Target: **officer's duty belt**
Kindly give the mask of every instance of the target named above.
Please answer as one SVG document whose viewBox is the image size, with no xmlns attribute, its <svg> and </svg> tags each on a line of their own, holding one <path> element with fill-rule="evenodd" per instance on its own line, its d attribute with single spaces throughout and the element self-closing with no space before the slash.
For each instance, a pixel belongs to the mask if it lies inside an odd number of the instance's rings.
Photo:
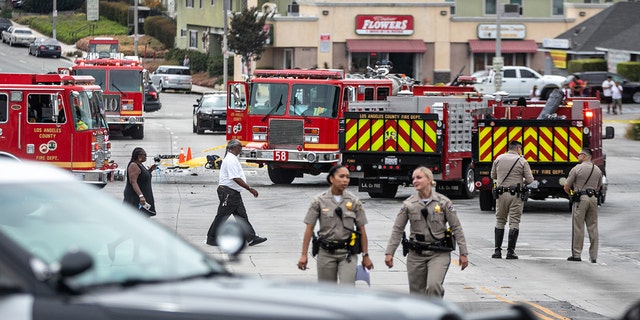
<svg viewBox="0 0 640 320">
<path fill-rule="evenodd" d="M 596 190 L 589 188 L 582 191 L 577 192 L 577 194 L 581 196 L 582 195 L 586 195 L 590 197 L 596 196 L 597 194 Z"/>
<path fill-rule="evenodd" d="M 324 249 L 330 252 L 332 252 L 339 249 L 347 249 L 349 244 L 350 239 L 344 240 L 329 240 L 321 237 L 317 240 L 319 241 L 319 246 Z"/>
</svg>

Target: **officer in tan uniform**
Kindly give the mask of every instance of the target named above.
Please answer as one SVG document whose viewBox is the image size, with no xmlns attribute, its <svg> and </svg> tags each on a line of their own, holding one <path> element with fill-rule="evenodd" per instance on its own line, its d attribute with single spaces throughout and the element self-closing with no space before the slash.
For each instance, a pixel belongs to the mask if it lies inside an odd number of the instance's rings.
<svg viewBox="0 0 640 320">
<path fill-rule="evenodd" d="M 494 193 L 498 198 L 496 200 L 496 225 L 494 229 L 495 243 L 495 251 L 491 258 L 502 259 L 501 248 L 504 236 L 507 219 L 509 223 L 508 243 L 506 259 L 518 259 L 515 249 L 519 232 L 519 227 L 524 205 L 524 201 L 521 196 L 524 191 L 524 186 L 533 182 L 533 178 L 529 163 L 521 156 L 523 147 L 521 142 L 514 140 L 509 143 L 507 152 L 497 157 L 493 163 L 491 171 L 491 178 L 493 179 L 495 188 Z"/>
<path fill-rule="evenodd" d="M 314 257 L 317 253 L 317 273 L 319 281 L 324 281 L 350 285 L 355 285 L 356 277 L 357 255 L 352 246 L 356 245 L 353 231 L 356 227 L 360 235 L 360 243 L 362 258 L 362 266 L 370 270 L 374 267 L 368 255 L 368 242 L 365 227 L 367 220 L 361 201 L 353 194 L 345 189 L 349 186 L 350 177 L 348 169 L 340 164 L 331 168 L 326 179 L 331 185 L 330 189 L 314 197 L 304 219 L 306 226 L 303 238 L 302 253 L 297 265 L 300 270 L 306 270 L 308 261 L 308 249 L 316 222 L 319 221 L 318 237 L 314 241 Z"/>
<path fill-rule="evenodd" d="M 444 293 L 443 282 L 451 261 L 451 249 L 447 250 L 435 246 L 438 241 L 444 238 L 448 223 L 459 247 L 460 256 L 459 261 L 462 271 L 468 266 L 468 253 L 462 227 L 451 201 L 445 196 L 434 191 L 435 183 L 432 172 L 427 167 L 420 167 L 413 171 L 413 186 L 417 192 L 405 200 L 395 220 L 385 253 L 385 264 L 390 268 L 394 266 L 393 257 L 402 240 L 403 244 L 403 253 L 408 256 L 406 260 L 410 293 L 415 294 L 424 294 L 429 296 L 442 297 Z M 407 222 L 410 222 L 410 230 L 409 239 L 404 239 L 404 232 Z"/>
<path fill-rule="evenodd" d="M 564 187 L 565 192 L 569 194 L 573 201 L 572 210 L 572 255 L 566 260 L 571 261 L 581 261 L 581 253 L 583 248 L 584 236 L 584 226 L 586 222 L 590 243 L 589 251 L 590 257 L 590 262 L 597 263 L 598 243 L 598 199 L 598 194 L 601 188 L 602 180 L 602 173 L 599 167 L 594 165 L 591 161 L 591 152 L 588 148 L 584 148 L 580 152 L 578 156 L 579 163 L 570 171 Z"/>
</svg>

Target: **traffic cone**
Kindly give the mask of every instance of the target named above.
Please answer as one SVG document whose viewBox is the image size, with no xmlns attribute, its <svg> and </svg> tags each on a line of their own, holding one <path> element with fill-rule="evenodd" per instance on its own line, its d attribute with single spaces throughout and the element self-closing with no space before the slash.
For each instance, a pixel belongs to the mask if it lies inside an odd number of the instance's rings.
<svg viewBox="0 0 640 320">
<path fill-rule="evenodd" d="M 191 149 L 189 146 L 187 150 L 186 161 L 190 161 L 192 158 L 192 154 Z"/>
<path fill-rule="evenodd" d="M 185 156 L 184 149 L 182 148 L 180 148 L 179 161 L 177 162 L 182 163 L 186 162 L 185 161 Z"/>
</svg>

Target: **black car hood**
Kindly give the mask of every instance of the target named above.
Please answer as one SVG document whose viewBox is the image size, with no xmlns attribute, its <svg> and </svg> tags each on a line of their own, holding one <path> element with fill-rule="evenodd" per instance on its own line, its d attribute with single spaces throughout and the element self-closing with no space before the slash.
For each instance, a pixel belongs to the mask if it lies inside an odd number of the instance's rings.
<svg viewBox="0 0 640 320">
<path fill-rule="evenodd" d="M 104 313 L 106 319 L 297 319 L 441 319 L 447 315 L 456 315 L 462 319 L 461 312 L 455 307 L 440 300 L 428 300 L 407 295 L 374 291 L 369 289 L 311 283 L 280 282 L 258 279 L 235 277 L 217 277 L 212 279 L 201 279 L 170 283 L 138 286 L 114 291 L 89 293 L 75 298 L 73 304 L 98 306 Z"/>
</svg>

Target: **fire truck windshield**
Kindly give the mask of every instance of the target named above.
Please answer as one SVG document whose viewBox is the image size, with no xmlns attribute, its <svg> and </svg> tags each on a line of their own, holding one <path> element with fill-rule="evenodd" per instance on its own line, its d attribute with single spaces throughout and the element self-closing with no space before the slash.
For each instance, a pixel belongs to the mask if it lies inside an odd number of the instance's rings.
<svg viewBox="0 0 640 320">
<path fill-rule="evenodd" d="M 75 92 L 69 97 L 72 108 L 72 117 L 77 131 L 83 131 L 91 129 L 96 129 L 100 127 L 102 123 L 99 114 L 96 109 L 91 107 L 91 99 L 88 93 L 84 91 Z"/>
<path fill-rule="evenodd" d="M 94 77 L 95 81 L 96 84 L 100 86 L 102 90 L 106 90 L 106 69 L 98 69 L 94 68 L 88 69 L 79 68 L 75 68 L 72 72 L 76 75 L 89 75 Z"/>
<path fill-rule="evenodd" d="M 253 83 L 251 91 L 251 97 L 249 107 L 249 114 L 258 115 L 284 115 L 286 110 L 284 106 L 286 104 L 286 98 L 288 95 L 288 84 L 260 83 Z"/>
<path fill-rule="evenodd" d="M 142 92 L 142 72 L 139 70 L 110 70 L 109 77 L 110 75 L 109 87 L 108 91 L 113 92 L 120 92 L 118 91 L 127 92 Z"/>
<path fill-rule="evenodd" d="M 338 108 L 339 87 L 330 85 L 312 84 L 293 84 L 290 98 L 291 104 L 289 110 L 290 115 L 325 117 L 331 118 L 336 116 Z"/>
<path fill-rule="evenodd" d="M 251 90 L 251 94 L 249 114 L 270 116 L 271 115 L 283 115 L 288 112 L 289 116 L 316 117 L 324 117 L 331 118 L 337 115 L 340 90 L 340 87 L 323 84 L 294 84 L 290 93 L 288 91 L 288 85 L 281 83 L 253 83 Z"/>
</svg>

